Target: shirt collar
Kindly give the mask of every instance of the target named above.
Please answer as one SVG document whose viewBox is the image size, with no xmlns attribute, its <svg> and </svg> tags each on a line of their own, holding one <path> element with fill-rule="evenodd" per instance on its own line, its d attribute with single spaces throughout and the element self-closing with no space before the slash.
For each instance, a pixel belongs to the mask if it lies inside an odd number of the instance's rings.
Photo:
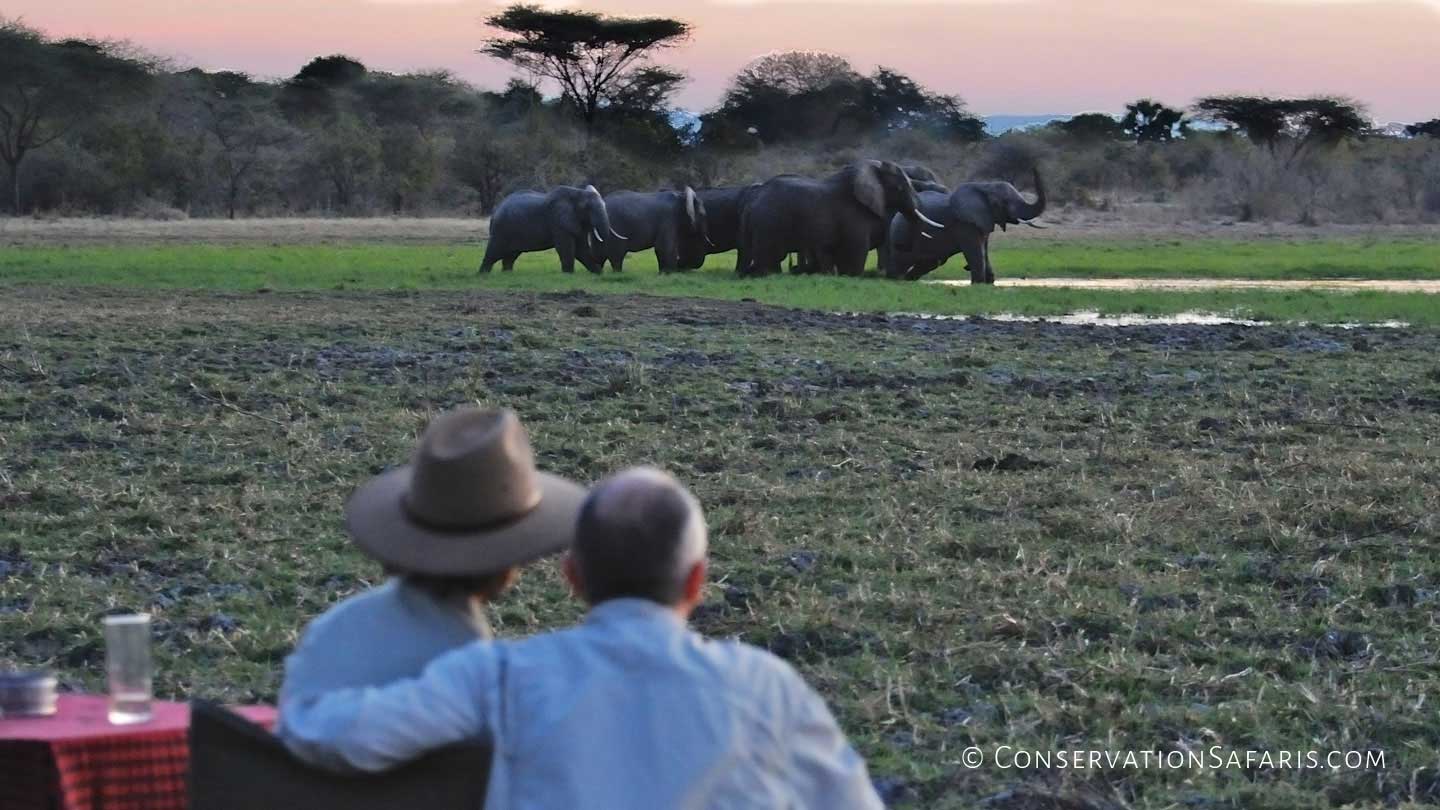
<svg viewBox="0 0 1440 810">
<path fill-rule="evenodd" d="M 684 628 L 685 622 L 670 608 L 647 598 L 611 598 L 591 608 L 585 619 L 586 624 L 604 625 L 632 621 L 643 621 L 661 623 L 668 623 Z"/>
</svg>

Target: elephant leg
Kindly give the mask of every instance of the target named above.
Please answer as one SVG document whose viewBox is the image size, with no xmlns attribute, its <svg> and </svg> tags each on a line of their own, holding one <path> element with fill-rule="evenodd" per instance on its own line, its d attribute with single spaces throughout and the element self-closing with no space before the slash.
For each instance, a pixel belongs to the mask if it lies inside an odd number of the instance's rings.
<svg viewBox="0 0 1440 810">
<path fill-rule="evenodd" d="M 495 262 L 501 258 L 495 246 L 495 242 L 491 239 L 487 244 L 484 256 L 477 272 L 482 274 L 491 272 Z M 506 267 L 507 270 L 511 268 Z"/>
<path fill-rule="evenodd" d="M 971 284 L 985 284 L 987 259 L 983 247 L 983 240 L 978 239 L 973 241 L 967 240 L 962 249 L 970 276 Z"/>
<path fill-rule="evenodd" d="M 868 250 L 851 246 L 842 246 L 834 255 L 833 267 L 834 271 L 843 276 L 859 276 L 863 274 L 866 260 L 868 256 Z"/>
<path fill-rule="evenodd" d="M 567 273 L 573 273 L 576 254 L 575 245 L 573 239 L 566 238 L 557 240 L 556 245 L 556 250 L 558 254 L 562 272 Z"/>
<path fill-rule="evenodd" d="M 611 266 L 614 272 L 623 272 L 626 253 L 617 250 L 616 252 L 611 254 L 610 261 Z"/>
<path fill-rule="evenodd" d="M 892 246 L 887 239 L 879 243 L 876 249 L 877 255 L 877 269 L 881 275 L 889 275 L 894 261 Z"/>
<path fill-rule="evenodd" d="M 505 272 L 509 272 L 513 271 L 515 263 L 518 258 L 518 254 L 510 254 L 502 257 L 502 270 Z"/>
<path fill-rule="evenodd" d="M 662 238 L 656 242 L 654 251 L 660 273 L 671 273 L 679 269 L 679 260 L 678 251 L 673 240 L 666 238 Z"/>
<path fill-rule="evenodd" d="M 994 270 L 990 258 L 990 236 L 986 235 L 983 240 L 983 244 L 985 275 L 984 283 L 993 285 L 995 282 Z"/>
</svg>

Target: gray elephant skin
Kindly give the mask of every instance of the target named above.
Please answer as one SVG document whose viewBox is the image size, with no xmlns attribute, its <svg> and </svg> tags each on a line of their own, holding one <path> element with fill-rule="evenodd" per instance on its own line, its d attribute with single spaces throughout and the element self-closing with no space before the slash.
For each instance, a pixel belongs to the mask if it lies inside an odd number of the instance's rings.
<svg viewBox="0 0 1440 810">
<path fill-rule="evenodd" d="M 929 191 L 948 193 L 950 189 L 941 182 L 937 174 L 928 168 L 918 164 L 909 164 L 900 165 L 917 193 Z M 877 254 L 877 269 L 886 274 L 890 264 L 889 221 L 881 220 L 872 231 L 871 243 Z M 801 252 L 798 257 L 798 262 L 791 263 L 791 273 L 804 274 L 819 272 L 814 258 L 809 252 Z"/>
<path fill-rule="evenodd" d="M 742 212 L 742 253 L 738 269 L 742 275 L 776 273 L 785 257 L 794 251 L 810 255 L 817 272 L 836 271 L 844 275 L 860 275 L 878 232 L 896 214 L 931 227 L 926 230 L 943 230 L 943 224 L 925 218 L 910 180 L 900 166 L 890 161 L 863 160 L 821 180 L 786 176 L 772 179 L 757 190 Z"/>
<path fill-rule="evenodd" d="M 561 186 L 547 192 L 517 192 L 506 197 L 496 209 L 490 221 L 490 238 L 478 272 L 489 273 L 496 261 L 502 262 L 503 271 L 511 271 L 519 254 L 553 249 L 558 253 L 562 271 L 572 274 L 577 257 L 590 272 L 603 272 L 603 257 L 596 252 L 609 240 L 624 239 L 612 228 L 603 197 L 592 185 L 584 188 Z"/>
<path fill-rule="evenodd" d="M 611 240 L 599 246 L 599 252 L 617 272 L 623 270 L 625 255 L 653 248 L 660 272 L 665 273 L 682 269 L 682 257 L 693 257 L 697 251 L 703 251 L 709 240 L 706 205 L 696 192 L 687 186 L 681 190 L 649 193 L 619 191 L 606 196 L 605 203 L 612 225 L 627 236 L 625 240 Z"/>
<path fill-rule="evenodd" d="M 990 259 L 990 238 L 996 227 L 1006 231 L 1007 225 L 1026 224 L 1035 227 L 1033 220 L 1043 214 L 1047 204 L 1044 184 L 1037 169 L 1034 175 L 1037 198 L 1032 204 L 1010 183 L 998 182 L 968 183 L 957 186 L 952 193 L 920 192 L 920 208 L 926 215 L 941 222 L 947 227 L 943 233 L 931 234 L 932 239 L 916 238 L 919 232 L 909 218 L 894 216 L 890 224 L 890 242 L 893 247 L 892 263 L 887 273 L 892 278 L 915 280 L 939 267 L 957 253 L 965 256 L 972 283 L 994 284 L 994 269 Z"/>
<path fill-rule="evenodd" d="M 740 224 L 743 208 L 762 184 L 755 183 L 745 186 L 704 188 L 695 191 L 705 210 L 708 239 L 700 242 L 692 241 L 686 244 L 681 256 L 680 265 L 682 269 L 698 269 L 704 266 L 706 256 L 738 250 L 740 243 Z"/>
</svg>

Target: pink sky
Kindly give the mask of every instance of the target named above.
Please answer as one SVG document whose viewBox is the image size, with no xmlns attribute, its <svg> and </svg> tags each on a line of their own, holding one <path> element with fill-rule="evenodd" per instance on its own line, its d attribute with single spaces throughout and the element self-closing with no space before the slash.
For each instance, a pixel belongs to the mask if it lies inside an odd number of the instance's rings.
<svg viewBox="0 0 1440 810">
<path fill-rule="evenodd" d="M 570 4 L 611 13 L 676 15 L 696 25 L 692 41 L 662 58 L 693 77 L 678 99 L 682 106 L 699 111 L 714 105 L 730 76 L 753 57 L 775 49 L 819 49 L 841 53 L 863 71 L 882 63 L 911 75 L 933 89 L 961 95 L 978 114 L 1068 113 L 1093 110 L 1114 111 L 1141 95 L 1180 105 L 1209 93 L 1344 94 L 1365 101 L 1378 120 L 1406 122 L 1440 117 L 1440 0 L 834 0 L 586 0 Z M 3 0 L 0 14 L 62 36 L 91 35 L 124 38 L 185 64 L 241 70 L 265 77 L 289 76 L 312 56 L 344 52 L 377 69 L 395 72 L 443 67 L 481 86 L 499 87 L 510 73 L 508 66 L 473 53 L 485 35 L 480 19 L 501 5 L 475 0 Z"/>
</svg>

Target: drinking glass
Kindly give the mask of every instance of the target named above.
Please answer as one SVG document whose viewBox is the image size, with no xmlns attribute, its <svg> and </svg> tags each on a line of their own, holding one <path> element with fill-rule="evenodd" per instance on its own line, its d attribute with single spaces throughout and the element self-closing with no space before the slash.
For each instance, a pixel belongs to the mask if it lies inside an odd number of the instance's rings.
<svg viewBox="0 0 1440 810">
<path fill-rule="evenodd" d="M 104 619 L 104 630 L 106 645 L 106 664 L 109 694 L 108 718 L 112 724 L 123 725 L 147 722 L 151 716 L 152 685 L 151 630 L 150 616 L 146 614 L 113 615 Z"/>
</svg>

